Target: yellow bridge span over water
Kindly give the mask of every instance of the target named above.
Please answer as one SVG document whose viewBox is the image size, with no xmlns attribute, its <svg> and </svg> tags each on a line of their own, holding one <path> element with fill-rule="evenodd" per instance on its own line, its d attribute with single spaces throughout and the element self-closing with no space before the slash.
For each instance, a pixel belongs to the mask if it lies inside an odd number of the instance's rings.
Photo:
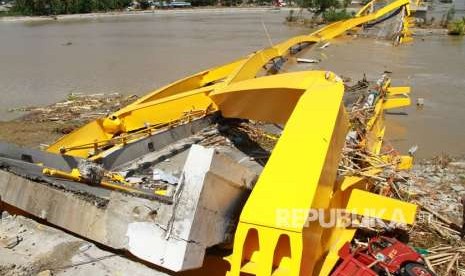
<svg viewBox="0 0 465 276">
<path fill-rule="evenodd" d="M 373 1 L 368 4 L 353 18 L 331 24 L 322 29 L 308 35 L 298 36 L 230 63 L 201 72 L 156 90 L 124 108 L 106 117 L 92 122 L 64 137 L 49 147 L 47 151 L 98 160 L 110 151 L 174 125 L 219 111 L 223 117 L 249 119 L 286 125 L 284 130 L 269 160 L 242 211 L 235 235 L 233 252 L 227 259 L 231 265 L 227 275 L 328 275 L 338 260 L 337 252 L 342 245 L 353 238 L 356 229 L 341 227 L 324 228 L 316 221 L 308 223 L 308 214 L 292 224 L 280 223 L 280 214 L 289 210 L 300 210 L 341 208 L 350 213 L 364 215 L 368 209 L 377 218 L 396 222 L 413 223 L 417 206 L 367 192 L 365 176 L 337 177 L 337 170 L 349 124 L 342 100 L 344 92 L 344 85 L 334 73 L 319 71 L 309 71 L 260 76 L 265 68 L 272 66 L 308 45 L 327 41 L 349 30 L 384 17 L 401 8 L 405 15 L 397 42 L 404 42 L 410 39 L 408 30 L 409 0 L 397 0 L 376 11 L 372 11 Z M 368 125 L 367 141 L 363 141 L 367 151 L 379 155 L 384 134 L 384 110 L 410 104 L 409 98 L 396 98 L 398 94 L 408 93 L 410 89 L 387 87 L 387 95 L 376 104 L 374 114 Z M 402 219 L 396 216 L 396 210 L 402 210 Z"/>
</svg>

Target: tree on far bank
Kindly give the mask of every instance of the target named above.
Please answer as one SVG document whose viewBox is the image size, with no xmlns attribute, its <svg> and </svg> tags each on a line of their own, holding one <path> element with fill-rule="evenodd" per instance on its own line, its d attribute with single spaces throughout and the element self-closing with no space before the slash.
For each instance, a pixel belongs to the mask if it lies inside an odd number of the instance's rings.
<svg viewBox="0 0 465 276">
<path fill-rule="evenodd" d="M 305 8 L 317 14 L 320 14 L 331 8 L 338 8 L 342 5 L 341 4 L 338 0 L 297 0 L 298 5 L 302 8 Z M 344 1 L 344 3 L 346 2 L 348 1 Z"/>
<path fill-rule="evenodd" d="M 112 10 L 121 10 L 128 6 L 131 0 L 17 0 L 12 11 L 25 15 L 47 15 L 70 14 L 79 13 L 102 12 Z"/>
</svg>

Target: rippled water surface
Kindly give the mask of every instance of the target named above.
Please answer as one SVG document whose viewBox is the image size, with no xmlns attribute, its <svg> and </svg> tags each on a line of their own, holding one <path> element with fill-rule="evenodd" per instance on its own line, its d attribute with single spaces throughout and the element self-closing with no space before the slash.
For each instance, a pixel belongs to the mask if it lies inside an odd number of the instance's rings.
<svg viewBox="0 0 465 276">
<path fill-rule="evenodd" d="M 273 41 L 279 41 L 307 31 L 303 28 L 289 27 L 283 23 L 286 13 L 273 11 L 258 12 L 210 13 L 150 14 L 75 20 L 25 23 L 0 22 L 0 93 L 2 97 L 0 104 L 0 118 L 7 119 L 15 115 L 5 111 L 9 108 L 19 106 L 48 104 L 62 99 L 71 92 L 98 93 L 108 93 L 115 92 L 141 95 L 170 82 L 205 69 L 234 60 L 269 45 L 262 23 L 264 23 Z"/>
</svg>

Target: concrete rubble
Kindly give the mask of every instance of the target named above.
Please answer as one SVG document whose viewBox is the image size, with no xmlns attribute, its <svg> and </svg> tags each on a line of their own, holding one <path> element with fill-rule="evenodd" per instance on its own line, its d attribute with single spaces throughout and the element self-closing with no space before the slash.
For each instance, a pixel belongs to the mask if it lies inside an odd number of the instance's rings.
<svg viewBox="0 0 465 276">
<path fill-rule="evenodd" d="M 149 196 L 102 188 L 44 175 L 41 166 L 48 166 L 66 171 L 83 162 L 78 158 L 63 158 L 55 155 L 5 144 L 1 144 L 3 154 L 0 159 L 0 199 L 6 206 L 13 206 L 33 216 L 85 238 L 115 249 L 126 251 L 140 259 L 172 271 L 182 271 L 202 267 L 207 248 L 231 242 L 238 217 L 245 201 L 270 153 L 267 149 L 273 147 L 275 140 L 261 138 L 264 130 L 253 124 L 240 121 L 213 121 L 207 118 L 174 128 L 149 137 L 105 156 L 101 166 L 114 172 L 120 172 L 132 188 L 152 192 Z"/>
<path fill-rule="evenodd" d="M 89 192 L 104 204 L 95 204 L 95 199 L 90 200 L 86 197 L 79 196 L 68 191 L 35 182 L 5 171 L 0 171 L 0 196 L 3 202 L 21 209 L 33 215 L 76 234 L 114 248 L 127 250 L 134 255 L 151 263 L 176 271 L 200 267 L 203 262 L 205 250 L 209 247 L 230 241 L 241 204 L 257 176 L 228 157 L 217 153 L 211 148 L 193 145 L 187 155 L 182 173 L 182 179 L 174 191 L 172 203 L 141 198 L 115 191 L 105 190 L 103 195 Z"/>
<path fill-rule="evenodd" d="M 128 259 L 113 252 L 102 250 L 94 244 L 68 234 L 55 228 L 38 223 L 30 219 L 20 216 L 10 215 L 4 211 L 0 223 L 0 275 L 8 276 L 45 275 L 125 275 L 143 276 L 148 275 L 163 276 L 168 274 L 156 271 L 146 266 Z M 4 247 L 4 240 L 19 240 L 15 244 L 9 247 Z"/>
<path fill-rule="evenodd" d="M 381 154 L 377 155 L 365 151 L 357 147 L 359 140 L 363 138 L 364 130 L 373 108 L 373 102 L 369 96 L 380 93 L 372 83 L 364 81 L 359 82 L 346 88 L 345 102 L 348 107 L 352 127 L 347 136 L 342 158 L 339 168 L 339 175 L 363 175 L 370 180 L 372 192 L 399 199 L 416 204 L 420 207 L 417 213 L 416 223 L 411 227 L 404 225 L 398 225 L 394 228 L 388 225 L 381 223 L 374 228 L 361 224 L 357 239 L 365 242 L 369 236 L 390 233 L 417 248 L 423 255 L 428 267 L 440 275 L 464 275 L 465 271 L 465 243 L 462 239 L 465 235 L 465 214 L 464 210 L 465 198 L 465 163 L 462 158 L 455 160 L 447 155 L 441 155 L 430 160 L 418 162 L 411 171 L 402 171 L 397 168 L 396 154 L 391 155 L 392 160 L 381 157 L 394 151 L 389 147 L 382 149 Z M 381 173 L 372 176 L 369 171 L 374 168 L 381 169 Z M 416 147 L 412 147 L 410 154 L 415 154 Z"/>
</svg>

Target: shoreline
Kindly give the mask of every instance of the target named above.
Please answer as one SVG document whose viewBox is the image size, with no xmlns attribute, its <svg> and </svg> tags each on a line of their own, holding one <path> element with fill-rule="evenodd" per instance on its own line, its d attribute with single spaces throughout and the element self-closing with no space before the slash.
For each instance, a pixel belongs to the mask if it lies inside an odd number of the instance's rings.
<svg viewBox="0 0 465 276">
<path fill-rule="evenodd" d="M 0 17 L 0 22 L 32 22 L 51 21 L 74 20 L 86 19 L 101 18 L 124 16 L 149 15 L 169 15 L 203 13 L 248 13 L 286 10 L 286 11 L 294 8 L 278 8 L 267 6 L 262 7 L 205 7 L 181 9 L 158 9 L 152 10 L 130 11 L 116 11 L 79 14 L 67 14 L 52 16 L 6 16 Z"/>
</svg>

